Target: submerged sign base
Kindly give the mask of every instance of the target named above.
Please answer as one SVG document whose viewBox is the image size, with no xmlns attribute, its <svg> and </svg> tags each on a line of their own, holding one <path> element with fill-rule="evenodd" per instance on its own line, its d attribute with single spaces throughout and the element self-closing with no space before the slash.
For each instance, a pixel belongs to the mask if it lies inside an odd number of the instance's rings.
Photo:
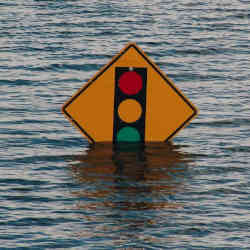
<svg viewBox="0 0 250 250">
<path fill-rule="evenodd" d="M 62 111 L 65 115 L 80 131 L 91 143 L 98 142 L 134 142 L 138 143 L 151 142 L 160 142 L 170 140 L 196 116 L 198 112 L 196 108 L 172 82 L 145 54 L 135 43 L 129 43 L 126 47 L 105 66 L 74 95 L 63 105 Z"/>
</svg>

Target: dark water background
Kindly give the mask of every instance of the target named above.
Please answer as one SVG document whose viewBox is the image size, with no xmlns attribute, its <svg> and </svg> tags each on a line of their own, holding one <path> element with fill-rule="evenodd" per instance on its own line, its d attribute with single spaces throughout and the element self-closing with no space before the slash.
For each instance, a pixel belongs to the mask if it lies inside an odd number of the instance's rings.
<svg viewBox="0 0 250 250">
<path fill-rule="evenodd" d="M 0 2 L 0 203 L 0 249 L 250 249 L 250 110 L 249 106 L 250 86 L 250 34 L 250 2 L 246 0 L 204 0 L 169 1 L 165 0 L 109 0 L 5 0 Z M 200 110 L 199 116 L 175 138 L 173 145 L 159 144 L 147 145 L 144 150 L 132 149 L 113 151 L 111 145 L 102 145 L 92 148 L 61 114 L 60 110 L 63 103 L 130 41 L 136 42 L 191 100 Z"/>
</svg>

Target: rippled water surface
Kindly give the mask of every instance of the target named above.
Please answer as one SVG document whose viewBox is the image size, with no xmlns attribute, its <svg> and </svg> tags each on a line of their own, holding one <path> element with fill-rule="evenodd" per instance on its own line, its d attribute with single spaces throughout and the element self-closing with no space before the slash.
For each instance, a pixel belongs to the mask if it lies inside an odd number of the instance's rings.
<svg viewBox="0 0 250 250">
<path fill-rule="evenodd" d="M 187 0 L 183 1 L 153 0 L 114 1 L 74 0 L 6 0 L 0 2 L 0 172 L 0 237 L 1 249 L 250 249 L 250 110 L 249 106 L 250 86 L 250 34 L 250 2 L 246 0 Z M 132 147 L 114 149 L 106 143 L 92 147 L 64 117 L 60 110 L 63 103 L 129 42 L 136 42 L 200 110 L 198 117 L 174 139 L 173 144 L 155 143 L 142 148 Z"/>
</svg>

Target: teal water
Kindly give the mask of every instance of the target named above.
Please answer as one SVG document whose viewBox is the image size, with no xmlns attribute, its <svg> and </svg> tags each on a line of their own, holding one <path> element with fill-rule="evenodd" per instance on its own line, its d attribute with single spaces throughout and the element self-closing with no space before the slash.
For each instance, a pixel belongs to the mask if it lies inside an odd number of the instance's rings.
<svg viewBox="0 0 250 250">
<path fill-rule="evenodd" d="M 250 2 L 246 0 L 199 1 L 195 0 L 177 1 L 157 0 L 111 1 L 55 0 L 8 0 L 0 2 L 0 169 L 0 249 L 250 249 L 250 107 L 249 103 L 250 89 L 250 34 Z M 108 144 L 91 147 L 63 116 L 60 110 L 63 103 L 85 83 L 104 65 L 125 46 L 126 42 L 136 42 L 200 110 L 199 116 L 173 140 L 173 144 L 152 144 L 142 148 L 123 148 L 115 150 Z"/>
</svg>

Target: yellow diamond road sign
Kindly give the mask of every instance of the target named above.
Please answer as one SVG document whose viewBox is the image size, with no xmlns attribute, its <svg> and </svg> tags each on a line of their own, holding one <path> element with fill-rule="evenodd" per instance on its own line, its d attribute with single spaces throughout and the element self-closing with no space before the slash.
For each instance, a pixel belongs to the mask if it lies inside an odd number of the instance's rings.
<svg viewBox="0 0 250 250">
<path fill-rule="evenodd" d="M 65 115 L 81 132 L 91 142 L 154 142 L 167 141 L 171 139 L 195 117 L 198 112 L 196 108 L 173 83 L 147 56 L 135 43 L 129 43 L 126 47 L 105 66 L 74 95 L 63 105 L 62 111 Z"/>
</svg>

